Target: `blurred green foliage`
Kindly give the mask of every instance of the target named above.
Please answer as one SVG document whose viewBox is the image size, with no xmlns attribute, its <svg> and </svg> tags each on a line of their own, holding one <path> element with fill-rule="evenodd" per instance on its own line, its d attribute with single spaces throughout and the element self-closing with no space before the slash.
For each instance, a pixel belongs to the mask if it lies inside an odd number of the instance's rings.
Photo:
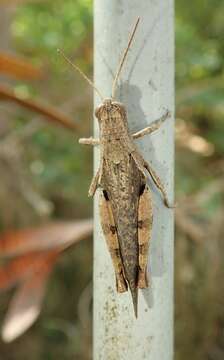
<svg viewBox="0 0 224 360">
<path fill-rule="evenodd" d="M 16 14 L 11 26 L 14 44 L 17 50 L 30 57 L 34 63 L 40 64 L 49 69 L 48 78 L 48 87 L 39 83 L 35 88 L 30 84 L 15 85 L 19 93 L 25 89 L 28 95 L 37 93 L 39 97 L 46 97 L 49 103 L 55 104 L 64 111 L 68 113 L 80 127 L 80 132 L 90 132 L 91 106 L 91 91 L 87 91 L 87 95 L 85 99 L 85 90 L 86 85 L 78 75 L 74 73 L 57 53 L 57 48 L 61 48 L 75 58 L 76 63 L 86 71 L 90 72 L 92 68 L 92 34 L 92 4 L 91 0 L 67 1 L 63 2 L 59 0 L 54 2 L 49 1 L 30 3 L 17 7 Z M 68 133 L 49 126 L 44 126 L 41 130 L 35 133 L 30 140 L 30 150 L 26 159 L 30 162 L 30 168 L 36 179 L 49 196 L 53 192 L 52 196 L 70 198 L 76 198 L 80 208 L 84 209 L 91 204 L 85 196 L 91 177 L 91 154 L 90 149 L 81 149 L 77 141 L 79 134 L 74 134 L 74 138 Z M 84 99 L 79 98 L 83 89 Z M 75 96 L 78 89 L 79 96 Z"/>
<path fill-rule="evenodd" d="M 51 56 L 55 59 L 55 49 L 62 47 L 67 51 L 76 51 L 81 46 L 82 46 L 87 37 L 92 25 L 92 0 L 76 0 L 75 3 L 71 0 L 63 1 L 57 0 L 53 2 L 48 0 L 48 1 L 33 3 L 18 7 L 15 20 L 12 25 L 12 32 L 17 43 L 22 47 L 24 51 L 36 56 L 42 58 L 44 54 Z"/>
<path fill-rule="evenodd" d="M 194 167 L 189 160 L 189 163 L 178 161 L 177 174 L 177 187 L 178 191 L 190 191 L 199 189 L 205 183 L 214 177 L 207 166 L 204 166 L 205 163 L 218 157 L 222 156 L 224 143 L 222 138 L 224 111 L 224 88 L 223 83 L 224 76 L 223 72 L 224 64 L 224 45 L 223 41 L 224 25 L 224 2 L 220 1 L 208 2 L 210 1 L 197 0 L 192 4 L 179 0 L 176 4 L 176 82 L 177 90 L 176 94 L 177 112 L 177 116 L 184 118 L 186 122 L 190 123 L 190 127 L 204 139 L 214 147 L 212 154 L 207 158 L 202 159 L 204 155 L 203 151 L 194 158 Z M 197 174 L 197 182 L 192 173 L 197 166 L 200 170 Z M 185 187 L 182 189 L 182 179 L 185 178 Z"/>
<path fill-rule="evenodd" d="M 216 0 L 211 1 L 199 0 L 192 2 L 177 0 L 176 5 L 176 153 L 176 183 L 177 201 L 183 208 L 177 218 L 176 263 L 176 360 L 186 360 L 190 357 L 194 360 L 220 360 L 224 358 L 223 326 L 224 322 L 223 303 L 224 292 L 223 285 L 222 252 L 224 196 L 223 184 L 224 166 L 223 158 L 224 144 L 223 138 L 224 128 L 224 1 Z M 16 89 L 28 95 L 37 95 L 56 105 L 72 116 L 79 127 L 80 134 L 91 134 L 92 99 L 90 90 L 78 75 L 72 72 L 56 53 L 57 48 L 63 48 L 91 77 L 92 67 L 92 0 L 80 0 L 52 1 L 48 0 L 17 6 L 11 25 L 14 45 L 18 52 L 30 57 L 34 63 L 41 64 L 47 69 L 46 81 L 33 84 L 16 83 Z M 82 290 L 88 288 L 91 277 L 91 242 L 84 244 L 80 244 L 73 253 L 67 254 L 62 260 L 52 279 L 41 318 L 31 331 L 10 346 L 1 345 L 1 354 L 4 359 L 27 360 L 32 355 L 32 359 L 90 359 L 91 331 L 90 325 L 83 327 L 82 319 L 75 309 Z M 52 206 L 49 216 L 58 217 L 85 217 L 91 214 L 91 202 L 85 197 L 91 177 L 91 150 L 77 145 L 78 134 L 73 135 L 44 123 L 26 142 L 21 165 L 25 167 L 33 183 L 40 193 Z M 39 222 L 41 217 L 34 212 L 30 220 L 29 208 L 24 206 L 24 215 L 18 223 L 14 221 L 15 215 L 8 215 L 7 224 L 23 226 L 31 221 Z M 15 118 L 15 127 L 19 129 L 26 125 L 28 115 L 19 111 Z"/>
<path fill-rule="evenodd" d="M 176 214 L 176 278 L 175 282 L 176 290 L 176 360 L 183 360 L 191 358 L 195 360 L 220 360 L 224 358 L 224 346 L 223 335 L 224 313 L 221 305 L 224 294 L 222 283 L 223 271 L 223 232 L 224 190 L 223 185 L 224 167 L 223 159 L 224 143 L 223 139 L 224 125 L 224 46 L 223 38 L 224 30 L 224 2 L 197 0 L 191 3 L 181 0 L 177 0 L 176 5 L 176 110 L 177 115 L 176 166 L 176 185 L 178 201 L 183 210 Z"/>
</svg>

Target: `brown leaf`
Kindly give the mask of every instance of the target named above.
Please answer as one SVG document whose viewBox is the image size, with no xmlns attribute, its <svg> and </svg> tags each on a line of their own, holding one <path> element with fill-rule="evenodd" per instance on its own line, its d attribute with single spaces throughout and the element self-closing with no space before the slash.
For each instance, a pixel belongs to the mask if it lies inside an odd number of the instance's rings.
<svg viewBox="0 0 224 360">
<path fill-rule="evenodd" d="M 47 264 L 49 265 L 41 269 L 41 271 L 35 273 L 26 280 L 17 290 L 11 302 L 3 324 L 2 331 L 2 339 L 6 342 L 11 342 L 26 331 L 35 321 L 39 315 L 41 308 L 46 288 L 47 281 L 52 268 L 51 264 Z"/>
<path fill-rule="evenodd" d="M 49 120 L 68 129 L 73 131 L 77 130 L 77 126 L 73 123 L 71 119 L 67 117 L 63 114 L 50 105 L 46 105 L 40 102 L 35 101 L 30 99 L 26 99 L 22 98 L 17 95 L 9 88 L 5 86 L 1 85 L 0 88 L 0 101 L 9 101 L 14 102 L 20 105 L 41 115 L 44 115 Z"/>
<path fill-rule="evenodd" d="M 93 225 L 92 220 L 79 220 L 81 221 L 65 222 L 60 222 L 50 223 L 39 227 L 15 231 L 9 231 L 4 233 L 0 235 L 0 257 L 8 257 L 22 255 L 28 252 L 41 251 L 46 251 L 51 249 L 66 248 L 92 234 L 93 229 Z"/>
<path fill-rule="evenodd" d="M 53 266 L 58 257 L 60 252 L 55 250 L 45 253 L 41 252 L 37 253 L 29 253 L 25 255 L 21 256 L 10 261 L 5 265 L 0 268 L 0 291 L 4 291 L 24 281 L 34 273 L 38 271 L 46 266 Z"/>
<path fill-rule="evenodd" d="M 5 233 L 0 236 L 0 253 L 2 257 L 11 256 L 18 256 L 16 259 L 8 260 L 8 263 L 0 268 L 0 290 L 5 290 L 13 286 L 18 285 L 16 292 L 10 304 L 9 309 L 5 318 L 2 330 L 2 339 L 6 342 L 11 342 L 27 330 L 36 320 L 40 313 L 48 276 L 54 265 L 61 251 L 62 251 L 76 242 L 86 237 L 92 233 L 93 227 L 92 220 L 82 220 L 71 222 L 60 222 L 48 224 L 35 228 L 16 231 L 10 231 Z"/>
<path fill-rule="evenodd" d="M 22 59 L 17 56 L 11 54 L 1 53 L 0 54 L 0 73 L 6 74 L 17 78 L 27 80 L 34 79 L 38 79 L 42 77 L 42 72 L 39 68 L 34 66 L 29 62 Z"/>
</svg>

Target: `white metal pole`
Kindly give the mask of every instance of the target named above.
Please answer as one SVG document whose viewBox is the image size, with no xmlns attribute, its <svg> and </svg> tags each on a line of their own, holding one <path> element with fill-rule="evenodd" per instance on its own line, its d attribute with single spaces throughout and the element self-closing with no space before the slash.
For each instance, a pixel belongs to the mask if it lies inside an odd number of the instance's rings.
<svg viewBox="0 0 224 360">
<path fill-rule="evenodd" d="M 129 35 L 138 16 L 140 20 L 139 26 L 121 76 L 117 99 L 125 104 L 128 110 L 128 118 L 130 130 L 139 130 L 163 114 L 167 109 L 171 111 L 173 117 L 166 121 L 158 131 L 151 135 L 139 140 L 137 144 L 144 157 L 154 168 L 166 187 L 170 201 L 173 202 L 174 136 L 173 132 L 174 96 L 174 37 L 173 26 L 174 10 L 173 0 L 95 0 L 94 8 L 95 50 L 95 83 L 105 97 L 110 97 L 113 77 L 121 56 L 127 44 Z M 149 261 L 149 271 L 151 282 L 150 288 L 139 292 L 139 317 L 135 320 L 130 293 L 117 294 L 115 288 L 115 279 L 111 261 L 102 232 L 99 220 L 97 196 L 94 204 L 95 220 L 94 249 L 94 360 L 173 360 L 173 211 L 166 208 L 162 202 L 161 193 L 150 183 L 153 194 L 154 219 Z M 95 171 L 99 164 L 99 150 L 95 150 Z M 95 122 L 95 134 L 98 134 L 98 126 Z M 95 105 L 99 104 L 99 100 L 96 95 Z"/>
</svg>

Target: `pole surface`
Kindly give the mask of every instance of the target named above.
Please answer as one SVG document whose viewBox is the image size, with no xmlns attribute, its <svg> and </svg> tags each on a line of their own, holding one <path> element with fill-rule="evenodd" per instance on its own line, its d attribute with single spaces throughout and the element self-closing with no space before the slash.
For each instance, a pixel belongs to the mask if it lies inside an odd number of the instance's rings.
<svg viewBox="0 0 224 360">
<path fill-rule="evenodd" d="M 95 0 L 94 10 L 95 50 L 94 56 L 95 66 L 95 83 L 105 97 L 111 97 L 112 81 L 122 54 L 127 45 L 129 35 L 139 15 L 140 17 L 139 26 L 120 77 L 120 83 L 116 98 L 126 105 L 128 113 L 129 130 L 134 131 L 140 130 L 165 113 L 168 108 L 173 115 L 154 133 L 136 141 L 138 148 L 146 160 L 151 164 L 164 184 L 171 203 L 173 202 L 174 140 L 174 61 L 173 0 Z M 95 227 L 94 242 L 94 360 L 173 360 L 173 210 L 165 208 L 161 195 L 149 179 L 150 187 L 153 193 L 153 230 L 150 245 L 149 268 L 150 288 L 139 292 L 138 319 L 135 319 L 130 292 L 118 295 L 115 289 L 115 279 L 112 263 L 100 225 L 98 209 L 98 194 L 95 198 L 94 207 Z M 95 172 L 99 165 L 99 149 L 95 149 Z M 95 135 L 98 136 L 98 125 L 95 121 Z M 96 94 L 95 101 L 95 107 L 100 101 Z"/>
</svg>

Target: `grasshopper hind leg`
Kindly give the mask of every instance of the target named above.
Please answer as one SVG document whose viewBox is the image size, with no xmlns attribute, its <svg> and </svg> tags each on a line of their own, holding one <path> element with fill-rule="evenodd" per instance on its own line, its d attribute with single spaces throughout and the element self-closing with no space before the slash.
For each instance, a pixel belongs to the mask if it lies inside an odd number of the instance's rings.
<svg viewBox="0 0 224 360">
<path fill-rule="evenodd" d="M 100 195 L 100 204 L 99 202 L 100 209 L 100 213 L 102 228 L 112 260 L 114 268 L 116 279 L 116 283 L 117 291 L 121 293 L 127 291 L 127 283 L 125 278 L 122 260 L 120 252 L 119 243 L 117 235 L 117 232 L 112 211 L 110 202 L 106 191 L 102 191 Z"/>
<path fill-rule="evenodd" d="M 152 199 L 150 190 L 148 186 L 144 184 L 141 189 L 139 198 L 138 215 L 138 234 L 139 256 L 139 269 L 137 287 L 140 288 L 147 288 L 148 286 L 147 266 L 148 258 L 149 244 L 151 235 L 152 223 L 153 219 L 152 206 Z"/>
</svg>

